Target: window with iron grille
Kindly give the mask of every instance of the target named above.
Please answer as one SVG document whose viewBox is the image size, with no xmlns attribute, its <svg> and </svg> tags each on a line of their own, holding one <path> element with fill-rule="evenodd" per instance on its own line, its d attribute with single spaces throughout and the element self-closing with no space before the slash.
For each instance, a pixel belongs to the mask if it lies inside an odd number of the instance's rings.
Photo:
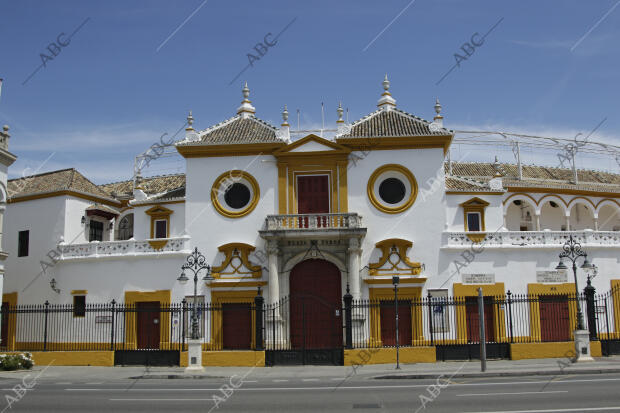
<svg viewBox="0 0 620 413">
<path fill-rule="evenodd" d="M 75 295 L 77 296 L 73 296 L 73 316 L 76 317 L 84 317 L 86 312 L 86 296 L 80 295 Z"/>
<path fill-rule="evenodd" d="M 103 222 L 91 220 L 89 226 L 89 241 L 103 241 Z"/>
</svg>

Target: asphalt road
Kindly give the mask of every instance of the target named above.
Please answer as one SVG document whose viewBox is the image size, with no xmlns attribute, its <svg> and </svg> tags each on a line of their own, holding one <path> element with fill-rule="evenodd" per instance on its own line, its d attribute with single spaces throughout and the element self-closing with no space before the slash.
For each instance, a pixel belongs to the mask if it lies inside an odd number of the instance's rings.
<svg viewBox="0 0 620 413">
<path fill-rule="evenodd" d="M 509 413 L 596 412 L 620 412 L 620 374 L 599 374 L 555 377 L 518 377 L 439 380 L 442 387 L 427 389 L 430 384 L 436 384 L 436 380 L 378 380 L 353 376 L 344 382 L 337 378 L 274 379 L 248 380 L 242 383 L 236 377 L 231 380 L 227 377 L 197 380 L 181 379 L 112 380 L 96 382 L 63 382 L 60 378 L 48 379 L 41 378 L 34 382 L 26 382 L 33 387 L 25 391 L 17 391 L 24 396 L 20 398 L 13 388 L 21 380 L 11 379 L 0 379 L 0 410 L 16 412 L 197 412 L 344 412 L 481 412 Z"/>
</svg>

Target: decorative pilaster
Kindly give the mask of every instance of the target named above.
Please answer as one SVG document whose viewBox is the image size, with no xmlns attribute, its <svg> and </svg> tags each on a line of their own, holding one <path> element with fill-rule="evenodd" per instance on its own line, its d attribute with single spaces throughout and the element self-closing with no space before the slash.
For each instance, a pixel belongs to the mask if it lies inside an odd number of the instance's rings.
<svg viewBox="0 0 620 413">
<path fill-rule="evenodd" d="M 348 277 L 351 295 L 352 295 L 354 300 L 359 300 L 361 296 L 360 291 L 360 265 L 361 253 L 360 242 L 359 238 L 350 238 L 348 251 L 349 255 Z"/>
<path fill-rule="evenodd" d="M 278 245 L 276 240 L 268 240 L 266 249 L 268 254 L 269 284 L 269 303 L 272 304 L 277 302 L 279 297 L 279 285 L 278 262 L 278 256 L 279 252 Z"/>
</svg>

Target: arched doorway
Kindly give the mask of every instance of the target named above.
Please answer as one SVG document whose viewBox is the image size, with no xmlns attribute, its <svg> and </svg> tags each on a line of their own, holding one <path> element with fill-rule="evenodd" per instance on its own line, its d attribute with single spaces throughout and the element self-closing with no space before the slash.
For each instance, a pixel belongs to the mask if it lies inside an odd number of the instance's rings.
<svg viewBox="0 0 620 413">
<path fill-rule="evenodd" d="M 341 275 L 339 269 L 331 262 L 321 259 L 310 259 L 298 263 L 292 270 L 290 274 L 290 331 L 291 347 L 296 350 L 304 350 L 304 364 L 319 364 L 326 362 L 330 363 L 334 362 L 335 352 L 322 350 L 337 350 L 341 352 L 343 347 L 343 340 Z"/>
</svg>

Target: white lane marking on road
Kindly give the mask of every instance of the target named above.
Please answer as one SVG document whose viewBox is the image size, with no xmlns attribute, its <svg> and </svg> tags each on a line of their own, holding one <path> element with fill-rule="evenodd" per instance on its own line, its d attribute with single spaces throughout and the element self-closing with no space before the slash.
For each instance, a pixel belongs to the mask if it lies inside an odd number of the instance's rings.
<svg viewBox="0 0 620 413">
<path fill-rule="evenodd" d="M 259 388 L 239 388 L 235 391 L 279 391 L 286 390 L 290 391 L 301 390 L 323 390 L 346 389 L 356 390 L 371 389 L 408 388 L 423 388 L 428 387 L 428 384 L 418 384 L 416 385 L 383 385 L 335 387 L 333 386 L 309 387 L 281 387 L 267 388 L 263 387 Z M 548 379 L 539 381 L 504 382 L 474 383 L 453 383 L 449 387 L 468 386 L 485 386 L 504 385 L 527 384 L 534 384 L 549 383 Z M 147 388 L 134 388 L 129 390 L 133 392 L 146 391 L 158 391 L 156 392 L 167 391 L 175 392 L 184 391 L 218 391 L 220 388 L 157 388 L 153 389 Z M 607 379 L 591 379 L 561 380 L 552 382 L 553 385 L 583 382 L 593 382 L 620 381 L 620 378 L 611 378 Z M 66 388 L 65 391 L 128 391 L 124 388 L 113 389 L 112 388 Z M 7 391 L 13 389 L 3 389 Z"/>
<path fill-rule="evenodd" d="M 531 391 L 529 392 L 515 392 L 493 393 L 489 393 L 467 394 L 458 394 L 455 396 L 459 397 L 482 396 L 508 395 L 525 395 L 538 394 L 561 393 L 568 393 L 568 391 Z"/>
<path fill-rule="evenodd" d="M 346 380 L 346 378 L 331 378 L 331 380 L 336 381 Z"/>
<path fill-rule="evenodd" d="M 308 379 L 302 379 L 303 382 L 316 382 L 320 380 L 317 378 L 310 378 Z"/>
<path fill-rule="evenodd" d="M 465 412 L 468 413 L 542 413 L 565 412 L 573 412 L 596 411 L 609 411 L 620 410 L 620 407 L 600 407 L 596 408 L 580 408 L 560 409 L 538 410 L 530 410 L 508 411 L 482 412 Z"/>
<path fill-rule="evenodd" d="M 55 384 L 62 385 L 69 385 L 73 383 L 71 382 L 58 382 Z"/>
<path fill-rule="evenodd" d="M 288 379 L 274 379 L 273 382 L 288 382 Z"/>
<path fill-rule="evenodd" d="M 151 398 L 147 399 L 143 398 L 126 398 L 122 399 L 107 399 L 110 401 L 178 401 L 213 401 L 213 398 L 203 399 L 189 399 L 185 398 L 165 399 L 155 399 Z"/>
<path fill-rule="evenodd" d="M 259 381 L 256 380 L 243 380 L 243 383 L 255 383 Z"/>
<path fill-rule="evenodd" d="M 103 384 L 103 382 L 88 382 L 84 384 L 88 385 L 96 385 Z"/>
</svg>

